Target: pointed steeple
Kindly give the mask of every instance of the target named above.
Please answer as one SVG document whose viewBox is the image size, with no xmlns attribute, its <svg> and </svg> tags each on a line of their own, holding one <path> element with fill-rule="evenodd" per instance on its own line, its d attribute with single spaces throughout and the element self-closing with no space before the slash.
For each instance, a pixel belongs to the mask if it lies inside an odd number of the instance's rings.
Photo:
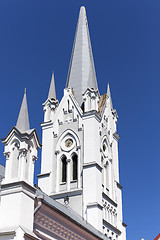
<svg viewBox="0 0 160 240">
<path fill-rule="evenodd" d="M 21 106 L 18 118 L 16 125 L 16 127 L 19 131 L 23 133 L 28 130 L 30 129 L 29 119 L 28 112 L 27 101 L 26 94 L 26 90 L 25 88 L 23 100 Z"/>
<path fill-rule="evenodd" d="M 55 87 L 54 76 L 54 72 L 52 72 L 52 76 L 50 86 L 48 97 L 50 99 L 55 99 L 56 101 L 56 94 Z"/>
<path fill-rule="evenodd" d="M 109 83 L 108 82 L 107 91 L 107 95 L 110 101 L 110 104 L 112 110 L 113 108 L 112 101 L 110 89 Z"/>
<path fill-rule="evenodd" d="M 85 8 L 82 6 L 80 9 L 79 17 L 75 36 L 72 52 L 70 63 L 67 80 L 66 87 L 72 87 L 74 91 L 76 99 L 81 106 L 82 100 L 82 95 L 85 91 L 88 88 L 92 88 L 96 89 L 98 88 L 94 64 L 90 39 L 88 26 Z"/>
</svg>

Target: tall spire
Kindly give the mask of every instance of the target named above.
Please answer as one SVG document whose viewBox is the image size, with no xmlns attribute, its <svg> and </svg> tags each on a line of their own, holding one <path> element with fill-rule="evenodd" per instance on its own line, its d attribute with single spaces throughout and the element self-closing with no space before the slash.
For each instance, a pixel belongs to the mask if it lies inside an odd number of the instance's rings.
<svg viewBox="0 0 160 240">
<path fill-rule="evenodd" d="M 72 52 L 70 63 L 67 80 L 66 87 L 72 87 L 74 91 L 75 95 L 76 98 L 80 105 L 82 102 L 82 94 L 86 91 L 87 87 L 96 89 L 98 88 L 97 83 L 95 70 L 93 58 L 91 45 L 88 26 L 86 14 L 85 7 L 81 6 L 79 16 L 75 37 Z"/>
<path fill-rule="evenodd" d="M 24 132 L 30 129 L 29 119 L 28 112 L 27 102 L 26 93 L 26 89 L 25 87 L 24 95 L 20 110 L 17 122 L 16 127 L 19 131 L 23 133 Z"/>
<path fill-rule="evenodd" d="M 109 83 L 108 82 L 107 91 L 107 97 L 108 95 L 110 102 L 110 106 L 112 110 L 113 108 L 112 101 L 110 89 Z"/>
<path fill-rule="evenodd" d="M 50 99 L 56 99 L 56 94 L 55 87 L 54 76 L 54 72 L 52 72 L 52 76 L 50 86 L 48 97 Z"/>
</svg>

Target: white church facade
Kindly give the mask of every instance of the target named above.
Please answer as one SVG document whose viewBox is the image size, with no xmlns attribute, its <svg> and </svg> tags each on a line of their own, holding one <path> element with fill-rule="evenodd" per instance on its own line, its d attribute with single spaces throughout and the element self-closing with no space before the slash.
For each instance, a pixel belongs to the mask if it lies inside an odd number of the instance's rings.
<svg viewBox="0 0 160 240">
<path fill-rule="evenodd" d="M 42 146 L 40 143 L 35 129 L 30 129 L 26 93 L 24 95 L 16 126 L 12 128 L 8 134 L 2 141 L 5 147 L 4 154 L 6 156 L 5 175 L 4 172 L 4 167 L 0 165 L 0 178 L 1 184 L 0 193 L 0 240 L 41 239 L 45 240 L 52 239 L 77 239 L 82 240 L 86 239 L 91 240 L 97 239 L 126 240 L 126 225 L 123 221 L 122 210 L 122 187 L 119 182 L 118 142 L 119 138 L 116 128 L 118 116 L 116 110 L 113 109 L 109 84 L 106 94 L 100 95 L 98 88 L 85 8 L 81 7 L 74 41 L 72 53 L 64 95 L 60 102 L 56 98 L 56 93 L 53 73 L 52 76 L 48 98 L 43 104 L 44 116 L 44 122 L 41 124 L 42 128 Z M 34 164 L 37 159 L 37 151 L 42 147 L 41 160 L 41 172 L 38 176 L 38 188 L 34 186 Z"/>
</svg>

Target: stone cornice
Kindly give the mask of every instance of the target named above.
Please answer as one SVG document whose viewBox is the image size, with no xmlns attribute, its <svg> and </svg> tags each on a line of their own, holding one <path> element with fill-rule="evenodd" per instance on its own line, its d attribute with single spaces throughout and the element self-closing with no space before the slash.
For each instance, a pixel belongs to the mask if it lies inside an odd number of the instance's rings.
<svg viewBox="0 0 160 240">
<path fill-rule="evenodd" d="M 117 203 L 114 201 L 108 196 L 103 192 L 102 194 L 103 198 L 109 202 L 111 204 L 116 207 L 117 207 Z"/>
<path fill-rule="evenodd" d="M 1 185 L 1 196 L 4 195 L 16 193 L 21 192 L 25 193 L 25 194 L 34 199 L 35 197 L 36 189 L 34 187 L 23 181 L 18 181 L 20 182 L 5 183 Z"/>
<path fill-rule="evenodd" d="M 97 207 L 102 210 L 103 207 L 101 207 L 103 206 L 96 202 L 92 203 L 87 204 L 87 208 Z"/>
<path fill-rule="evenodd" d="M 101 172 L 102 170 L 102 168 L 97 162 L 93 161 L 94 162 L 85 163 L 83 164 L 83 168 L 95 167 L 98 168 Z"/>
<path fill-rule="evenodd" d="M 47 172 L 49 173 L 42 173 L 37 175 L 38 178 L 49 177 L 51 172 Z"/>
<path fill-rule="evenodd" d="M 50 119 L 48 122 L 44 122 L 40 124 L 42 128 L 47 127 L 52 127 L 53 123 Z"/>
<path fill-rule="evenodd" d="M 83 191 L 81 188 L 79 189 L 75 189 L 67 191 L 65 191 L 58 193 L 51 193 L 51 197 L 52 195 L 54 199 L 62 198 L 66 196 L 67 195 L 69 197 L 77 195 L 82 195 Z"/>
<path fill-rule="evenodd" d="M 87 117 L 95 117 L 96 120 L 100 122 L 101 121 L 101 117 L 97 111 L 95 110 L 90 110 L 92 111 L 85 112 L 82 117 L 83 119 Z"/>
</svg>

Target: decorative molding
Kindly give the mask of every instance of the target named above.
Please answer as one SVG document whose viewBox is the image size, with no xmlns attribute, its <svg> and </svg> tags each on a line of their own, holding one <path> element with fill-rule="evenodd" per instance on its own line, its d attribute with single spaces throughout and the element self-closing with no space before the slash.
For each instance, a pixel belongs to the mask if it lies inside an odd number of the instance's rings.
<svg viewBox="0 0 160 240">
<path fill-rule="evenodd" d="M 117 142 L 120 138 L 120 136 L 116 131 L 113 135 L 114 138 Z"/>
<path fill-rule="evenodd" d="M 71 159 L 66 159 L 66 161 L 67 163 L 71 162 Z"/>
<path fill-rule="evenodd" d="M 50 120 L 47 121 L 42 123 L 41 124 L 42 129 L 44 127 L 52 126 L 53 124 L 54 123 Z"/>
<path fill-rule="evenodd" d="M 126 225 L 123 221 L 122 223 L 122 226 L 127 227 L 127 223 Z"/>
<path fill-rule="evenodd" d="M 58 150 L 56 152 L 55 150 L 55 155 L 57 155 L 61 152 Z"/>
<path fill-rule="evenodd" d="M 95 161 L 93 162 L 85 163 L 83 164 L 83 168 L 95 167 L 101 171 L 102 171 L 103 168 L 96 162 Z"/>
<path fill-rule="evenodd" d="M 117 186 L 120 190 L 124 188 L 119 184 L 121 183 L 116 182 L 117 184 Z"/>
<path fill-rule="evenodd" d="M 116 207 L 118 206 L 116 202 L 114 201 L 108 196 L 103 192 L 102 195 L 103 198 L 111 204 Z"/>
<path fill-rule="evenodd" d="M 103 208 L 103 206 L 96 202 L 91 203 L 87 204 L 87 208 L 98 207 L 101 211 Z"/>
<path fill-rule="evenodd" d="M 8 160 L 10 156 L 10 152 L 5 152 L 3 153 L 6 158 L 6 160 Z"/>
<path fill-rule="evenodd" d="M 73 196 L 82 195 L 83 191 L 82 189 L 75 189 L 73 190 L 65 191 L 58 193 L 51 193 L 51 197 L 52 195 L 54 199 L 64 198 L 65 196 L 69 196 L 69 197 Z"/>
<path fill-rule="evenodd" d="M 46 216 L 39 212 L 38 213 L 35 218 L 35 224 L 36 224 L 44 229 L 48 230 L 51 233 L 58 236 L 64 238 L 62 239 L 82 240 L 86 240 L 82 237 L 81 237 L 75 233 L 71 231 L 67 228 L 63 226 L 63 225 Z"/>
<path fill-rule="evenodd" d="M 33 163 L 35 163 L 35 161 L 39 158 L 37 156 L 33 155 L 32 158 Z"/>
<path fill-rule="evenodd" d="M 24 236 L 29 238 L 30 239 L 35 240 L 39 240 L 39 238 L 35 237 L 28 233 L 25 233 Z"/>
<path fill-rule="evenodd" d="M 47 173 L 42 173 L 37 175 L 38 178 L 49 177 L 51 172 Z"/>
<path fill-rule="evenodd" d="M 114 232 L 118 235 L 121 235 L 122 232 L 111 224 L 105 220 L 103 218 L 103 224 Z"/>
<path fill-rule="evenodd" d="M 20 157 L 26 157 L 28 151 L 26 150 L 28 149 L 23 148 L 21 149 L 20 150 Z"/>
<path fill-rule="evenodd" d="M 118 120 L 118 115 L 116 109 L 112 109 L 112 112 L 113 116 L 117 118 Z"/>
<path fill-rule="evenodd" d="M 14 231 L 1 232 L 0 231 L 0 236 L 11 236 L 9 235 L 15 236 L 16 234 L 17 233 L 13 230 Z"/>
<path fill-rule="evenodd" d="M 93 117 L 93 115 L 96 119 L 97 120 L 100 122 L 101 121 L 101 117 L 97 111 L 96 110 L 93 110 L 86 112 L 83 114 L 83 118 L 89 117 Z"/>
</svg>

